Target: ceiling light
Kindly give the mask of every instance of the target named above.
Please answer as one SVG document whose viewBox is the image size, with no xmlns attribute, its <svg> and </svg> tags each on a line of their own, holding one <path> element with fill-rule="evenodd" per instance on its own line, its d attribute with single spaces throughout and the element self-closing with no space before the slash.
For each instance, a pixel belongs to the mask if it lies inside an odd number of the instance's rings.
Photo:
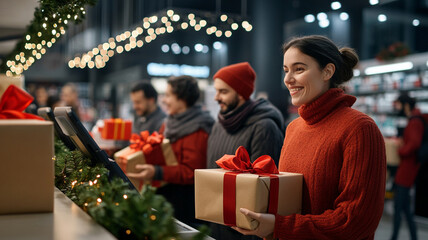
<svg viewBox="0 0 428 240">
<path fill-rule="evenodd" d="M 213 43 L 213 48 L 217 50 L 221 49 L 222 47 L 222 43 L 218 41 L 217 41 Z"/>
<path fill-rule="evenodd" d="M 325 28 L 329 26 L 330 23 L 328 19 L 324 19 L 324 20 L 319 21 L 319 25 L 321 28 Z"/>
<path fill-rule="evenodd" d="M 337 10 L 341 8 L 341 3 L 337 1 L 333 2 L 332 1 L 331 6 L 332 10 Z"/>
<path fill-rule="evenodd" d="M 181 52 L 181 48 L 177 43 L 173 43 L 172 45 L 171 43 L 171 49 L 174 54 L 180 54 Z"/>
<path fill-rule="evenodd" d="M 321 12 L 317 14 L 317 19 L 320 21 L 327 19 L 327 14 L 323 12 Z"/>
<path fill-rule="evenodd" d="M 414 19 L 412 22 L 413 26 L 419 26 L 420 22 L 418 19 Z"/>
<path fill-rule="evenodd" d="M 379 0 L 369 0 L 369 2 L 371 5 L 375 5 L 379 3 Z"/>
<path fill-rule="evenodd" d="M 209 49 L 209 47 L 205 45 L 203 45 L 202 53 L 203 52 L 204 53 L 208 53 Z"/>
<path fill-rule="evenodd" d="M 203 45 L 199 43 L 197 45 L 196 43 L 194 47 L 195 51 L 200 52 L 202 51 L 203 47 Z"/>
<path fill-rule="evenodd" d="M 314 22 L 315 20 L 315 16 L 312 14 L 307 14 L 304 18 L 305 22 L 310 23 Z"/>
<path fill-rule="evenodd" d="M 168 45 L 166 44 L 162 45 L 161 48 L 162 52 L 167 53 L 169 50 L 170 49 Z"/>
<path fill-rule="evenodd" d="M 344 12 L 342 12 L 342 14 L 341 12 L 339 16 L 342 21 L 345 21 L 349 19 L 349 17 L 348 13 Z"/>
<path fill-rule="evenodd" d="M 379 22 L 383 22 L 387 21 L 387 16 L 383 14 L 379 14 L 381 15 L 378 15 L 378 20 Z"/>
<path fill-rule="evenodd" d="M 360 70 L 356 69 L 354 69 L 353 72 L 354 77 L 356 77 L 360 76 Z"/>
<path fill-rule="evenodd" d="M 183 46 L 182 49 L 181 48 L 183 54 L 189 54 L 190 50 L 191 49 L 187 46 Z"/>
<path fill-rule="evenodd" d="M 396 63 L 392 64 L 384 65 L 369 67 L 365 69 L 365 74 L 367 75 L 371 75 L 385 73 L 392 72 L 409 70 L 413 68 L 413 63 L 411 62 L 403 62 L 401 63 Z"/>
</svg>

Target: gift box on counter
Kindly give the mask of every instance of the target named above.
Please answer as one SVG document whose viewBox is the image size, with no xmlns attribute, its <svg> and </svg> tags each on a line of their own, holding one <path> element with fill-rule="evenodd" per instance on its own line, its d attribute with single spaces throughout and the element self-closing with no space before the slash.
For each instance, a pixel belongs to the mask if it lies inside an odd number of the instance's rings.
<svg viewBox="0 0 428 240">
<path fill-rule="evenodd" d="M 53 125 L 51 121 L 30 120 L 18 119 L 12 120 L 8 119 L 6 120 L 0 120 L 0 151 L 1 155 L 0 160 L 1 164 L 0 171 L 0 214 L 47 212 L 53 212 L 54 190 L 54 162 Z"/>
<path fill-rule="evenodd" d="M 279 173 L 272 158 L 266 155 L 260 157 L 252 164 L 245 148 L 239 147 L 236 152 L 236 155 L 226 155 L 217 161 L 217 164 L 224 169 L 199 169 L 195 170 L 195 218 L 229 226 L 237 226 L 241 228 L 252 230 L 258 227 L 258 222 L 246 216 L 240 212 L 240 208 L 246 208 L 252 211 L 260 213 L 269 213 L 283 215 L 289 215 L 295 213 L 300 213 L 302 201 L 302 188 L 303 174 L 283 172 Z"/>
<path fill-rule="evenodd" d="M 101 137 L 102 130 L 104 126 L 104 120 L 97 120 L 96 124 L 93 127 L 90 132 L 90 133 L 94 140 L 100 148 L 107 152 L 108 150 L 113 149 L 122 149 L 120 148 L 116 148 L 116 140 L 111 140 L 105 139 Z"/>
<path fill-rule="evenodd" d="M 104 126 L 101 131 L 101 136 L 103 139 L 120 140 L 128 140 L 131 138 L 132 130 L 132 123 L 130 120 L 116 119 L 105 119 L 104 122 Z"/>
<path fill-rule="evenodd" d="M 397 138 L 385 138 L 384 140 L 385 144 L 386 156 L 387 165 L 392 166 L 398 166 L 400 162 L 400 157 L 398 153 L 399 145 L 399 139 Z"/>
<path fill-rule="evenodd" d="M 130 146 L 123 149 L 115 153 L 114 156 L 115 160 L 124 172 L 129 173 L 140 172 L 136 168 L 136 164 L 150 164 L 162 166 L 173 166 L 178 164 L 170 143 L 168 139 L 162 138 L 164 136 L 155 132 L 150 135 L 148 131 L 144 131 L 139 134 L 132 134 L 130 141 L 131 142 Z M 141 190 L 144 183 L 142 181 L 130 178 L 135 187 Z M 162 181 L 153 181 L 150 183 L 145 183 L 157 187 L 161 186 L 166 183 Z"/>
</svg>

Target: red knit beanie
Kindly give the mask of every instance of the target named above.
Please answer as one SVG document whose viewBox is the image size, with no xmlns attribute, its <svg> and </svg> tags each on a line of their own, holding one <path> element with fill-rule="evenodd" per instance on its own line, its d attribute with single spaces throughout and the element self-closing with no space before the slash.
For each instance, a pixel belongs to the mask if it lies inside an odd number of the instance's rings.
<svg viewBox="0 0 428 240">
<path fill-rule="evenodd" d="M 254 84 L 256 76 L 255 72 L 248 62 L 243 62 L 241 63 L 234 64 L 221 68 L 213 77 L 213 79 L 219 78 L 226 83 L 231 87 L 240 95 L 247 100 L 248 100 L 250 96 L 254 90 Z"/>
</svg>

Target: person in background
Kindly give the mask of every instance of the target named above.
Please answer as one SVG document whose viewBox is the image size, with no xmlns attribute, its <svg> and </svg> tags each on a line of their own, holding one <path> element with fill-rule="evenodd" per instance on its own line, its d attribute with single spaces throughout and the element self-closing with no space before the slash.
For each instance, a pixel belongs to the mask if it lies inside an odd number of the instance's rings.
<svg viewBox="0 0 428 240">
<path fill-rule="evenodd" d="M 416 103 L 415 99 L 410 97 L 406 94 L 401 94 L 396 101 L 395 106 L 400 113 L 408 118 L 408 123 L 404 130 L 401 145 L 398 151 L 400 158 L 400 163 L 395 175 L 394 186 L 394 212 L 393 231 L 391 239 L 393 240 L 397 239 L 401 223 L 401 214 L 404 213 L 409 228 L 411 239 L 416 240 L 417 238 L 417 232 L 416 225 L 414 221 L 414 215 L 411 209 L 412 204 L 410 195 L 410 191 L 415 182 L 419 169 L 421 164 L 417 160 L 417 151 L 421 145 L 424 131 L 424 124 L 420 110 L 415 107 Z"/>
<path fill-rule="evenodd" d="M 373 120 L 365 114 L 351 108 L 356 100 L 354 96 L 345 94 L 339 86 L 353 78 L 353 69 L 358 62 L 358 57 L 354 50 L 346 47 L 340 49 L 329 39 L 323 36 L 312 35 L 293 39 L 283 46 L 283 66 L 285 74 L 284 82 L 290 93 L 292 105 L 297 106 L 300 116 L 288 125 L 279 163 L 279 172 L 303 173 L 303 185 L 302 208 L 301 213 L 285 216 L 253 212 L 246 209 L 240 209 L 241 213 L 260 222 L 257 228 L 252 231 L 233 227 L 241 233 L 269 238 L 288 239 L 374 239 L 374 234 L 382 215 L 385 191 L 386 166 L 385 147 L 382 134 Z"/>
<path fill-rule="evenodd" d="M 36 104 L 38 108 L 42 107 L 46 107 L 47 105 L 48 93 L 45 87 L 41 86 L 40 86 L 36 89 L 35 94 L 35 98 Z"/>
<path fill-rule="evenodd" d="M 133 133 L 139 133 L 142 131 L 147 130 L 151 133 L 155 131 L 159 131 L 160 128 L 166 115 L 160 108 L 157 104 L 158 93 L 150 83 L 146 82 L 140 82 L 132 88 L 130 95 L 131 100 L 133 105 L 133 109 L 135 113 L 133 125 Z"/>
<path fill-rule="evenodd" d="M 79 100 L 79 96 L 77 88 L 75 84 L 71 83 L 67 83 L 62 87 L 60 97 L 62 104 L 66 106 L 70 106 L 77 116 L 82 120 L 82 113 L 83 111 Z"/>
<path fill-rule="evenodd" d="M 52 95 L 48 96 L 46 104 L 48 108 L 49 107 L 53 110 L 57 107 L 62 105 L 63 104 L 59 97 L 56 95 Z"/>
<path fill-rule="evenodd" d="M 194 203 L 194 169 L 202 169 L 206 167 L 206 156 L 208 136 L 211 130 L 214 121 L 208 112 L 202 110 L 201 106 L 196 103 L 200 94 L 196 79 L 190 76 L 169 77 L 167 87 L 163 102 L 166 107 L 168 115 L 160 131 L 170 142 L 178 163 L 176 166 L 160 166 L 148 164 L 139 165 L 135 166 L 142 171 L 138 173 L 128 173 L 128 177 L 144 180 L 161 180 L 169 183 L 164 186 L 157 189 L 157 193 L 163 195 L 173 206 L 175 210 L 175 217 L 179 220 L 194 226 L 198 223 L 195 218 Z"/>
<path fill-rule="evenodd" d="M 251 100 L 250 96 L 253 92 L 256 75 L 251 65 L 247 62 L 242 62 L 221 68 L 213 77 L 216 91 L 215 99 L 220 106 L 220 111 L 218 115 L 218 121 L 214 124 L 213 129 L 208 141 L 208 157 L 207 168 L 219 168 L 214 162 L 226 154 L 235 154 L 236 149 L 240 146 L 244 146 L 248 151 L 250 158 L 252 162 L 259 157 L 263 155 L 268 154 L 278 163 L 280 152 L 284 137 L 285 126 L 283 118 L 278 109 L 277 109 L 265 99 Z M 211 236 L 217 239 L 259 239 L 253 236 L 244 236 L 230 228 L 222 225 L 211 223 Z"/>
</svg>

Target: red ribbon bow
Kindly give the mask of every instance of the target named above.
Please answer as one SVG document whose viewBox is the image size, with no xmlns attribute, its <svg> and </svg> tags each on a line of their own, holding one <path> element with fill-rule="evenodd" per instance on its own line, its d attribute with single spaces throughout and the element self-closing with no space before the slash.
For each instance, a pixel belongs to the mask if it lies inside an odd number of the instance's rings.
<svg viewBox="0 0 428 240">
<path fill-rule="evenodd" d="M 223 157 L 216 161 L 217 165 L 226 170 L 230 170 L 234 171 L 245 172 L 260 174 L 278 174 L 279 172 L 277 168 L 273 159 L 269 155 L 264 155 L 258 158 L 252 163 L 251 163 L 249 155 L 246 149 L 241 145 L 236 151 L 235 155 L 224 155 Z"/>
<path fill-rule="evenodd" d="M 131 135 L 130 143 L 131 141 L 130 147 L 131 149 L 136 150 L 142 150 L 144 154 L 149 154 L 153 151 L 153 147 L 162 143 L 163 139 L 163 135 L 158 133 L 159 132 L 153 132 L 150 136 L 149 131 L 141 131 L 139 135 L 135 133 Z"/>
<path fill-rule="evenodd" d="M 216 161 L 217 165 L 226 170 L 231 170 L 234 172 L 226 172 L 224 176 L 223 187 L 223 212 L 224 224 L 230 226 L 236 226 L 236 175 L 243 173 L 254 173 L 263 176 L 270 176 L 269 204 L 268 209 L 268 213 L 277 214 L 278 202 L 279 180 L 277 175 L 272 174 L 280 174 L 272 158 L 268 155 L 264 155 L 258 158 L 252 164 L 249 155 L 246 149 L 241 145 L 236 151 L 235 155 L 224 155 L 223 157 Z"/>
<path fill-rule="evenodd" d="M 12 84 L 6 90 L 3 94 L 0 100 L 0 119 L 33 119 L 44 120 L 40 117 L 32 114 L 22 112 L 30 105 L 34 98 L 29 94 L 23 90 Z"/>
</svg>

